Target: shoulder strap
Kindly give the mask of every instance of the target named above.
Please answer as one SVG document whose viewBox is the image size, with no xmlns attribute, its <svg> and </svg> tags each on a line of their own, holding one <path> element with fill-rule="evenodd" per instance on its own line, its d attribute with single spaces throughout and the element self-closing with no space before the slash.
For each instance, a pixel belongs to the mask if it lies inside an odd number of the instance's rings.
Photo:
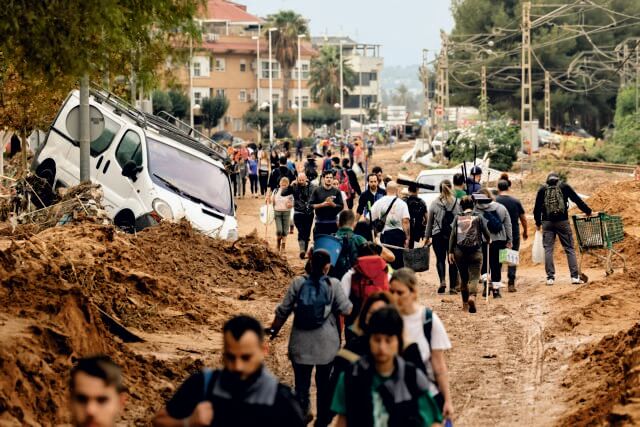
<svg viewBox="0 0 640 427">
<path fill-rule="evenodd" d="M 405 368 L 405 379 L 404 377 L 405 384 L 411 395 L 412 399 L 416 399 L 420 397 L 424 392 L 418 387 L 417 372 L 418 368 L 410 363 L 406 363 Z"/>
<path fill-rule="evenodd" d="M 206 368 L 202 370 L 204 383 L 203 390 L 202 401 L 206 400 L 208 390 L 214 373 L 213 369 L 207 368 Z"/>
<path fill-rule="evenodd" d="M 425 308 L 425 316 L 423 326 L 423 331 L 428 344 L 430 349 L 431 349 L 432 328 L 433 322 L 433 312 L 430 308 Z"/>
<path fill-rule="evenodd" d="M 385 222 L 387 217 L 395 202 L 398 198 L 399 197 L 395 197 L 392 201 L 384 214 L 381 218 L 382 219 L 384 218 Z"/>
</svg>

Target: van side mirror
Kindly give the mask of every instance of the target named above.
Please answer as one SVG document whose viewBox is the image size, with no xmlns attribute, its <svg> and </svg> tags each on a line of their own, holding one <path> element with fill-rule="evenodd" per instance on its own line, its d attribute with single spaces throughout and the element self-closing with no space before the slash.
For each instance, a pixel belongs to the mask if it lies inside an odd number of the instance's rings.
<svg viewBox="0 0 640 427">
<path fill-rule="evenodd" d="M 135 182 L 137 179 L 137 174 L 142 170 L 142 166 L 138 166 L 135 161 L 131 160 L 130 160 L 125 163 L 125 164 L 122 169 L 122 175 L 130 179 Z"/>
</svg>

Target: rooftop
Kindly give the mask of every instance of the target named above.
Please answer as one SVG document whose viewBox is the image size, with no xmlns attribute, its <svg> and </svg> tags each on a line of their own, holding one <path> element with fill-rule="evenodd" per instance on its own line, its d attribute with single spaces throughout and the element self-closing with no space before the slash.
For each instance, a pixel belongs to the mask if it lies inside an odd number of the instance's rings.
<svg viewBox="0 0 640 427">
<path fill-rule="evenodd" d="M 247 6 L 225 0 L 208 0 L 206 4 L 206 10 L 201 10 L 198 17 L 204 21 L 219 21 L 257 24 L 263 22 L 260 18 L 253 15 L 247 12 Z"/>
</svg>

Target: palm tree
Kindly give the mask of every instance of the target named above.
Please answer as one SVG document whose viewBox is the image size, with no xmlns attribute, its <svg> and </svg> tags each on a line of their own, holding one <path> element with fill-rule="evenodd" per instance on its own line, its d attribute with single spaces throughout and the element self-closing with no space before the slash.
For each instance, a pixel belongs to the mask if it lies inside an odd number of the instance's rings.
<svg viewBox="0 0 640 427">
<path fill-rule="evenodd" d="M 314 101 L 321 104 L 333 105 L 340 102 L 340 61 L 338 48 L 335 46 L 323 46 L 320 50 L 319 55 L 311 60 L 309 81 L 310 93 Z M 353 90 L 356 80 L 356 74 L 345 59 L 343 59 L 343 71 L 344 95 L 348 97 L 349 93 L 348 90 Z"/>
<path fill-rule="evenodd" d="M 265 27 L 265 32 L 274 27 L 278 29 L 272 35 L 275 58 L 280 64 L 282 69 L 283 87 L 283 111 L 286 112 L 289 107 L 289 88 L 291 80 L 291 71 L 295 66 L 298 58 L 297 51 L 298 35 L 305 35 L 308 39 L 309 31 L 307 22 L 302 16 L 291 10 L 282 10 L 275 14 L 267 16 L 267 24 Z"/>
</svg>

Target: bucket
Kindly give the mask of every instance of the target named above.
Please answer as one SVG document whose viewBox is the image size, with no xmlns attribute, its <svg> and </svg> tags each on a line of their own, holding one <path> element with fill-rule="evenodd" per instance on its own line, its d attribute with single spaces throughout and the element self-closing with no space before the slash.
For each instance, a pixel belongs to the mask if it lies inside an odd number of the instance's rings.
<svg viewBox="0 0 640 427">
<path fill-rule="evenodd" d="M 314 242 L 314 251 L 320 249 L 324 249 L 329 253 L 331 266 L 335 266 L 342 248 L 342 242 L 334 236 L 328 235 L 320 235 Z"/>
</svg>

